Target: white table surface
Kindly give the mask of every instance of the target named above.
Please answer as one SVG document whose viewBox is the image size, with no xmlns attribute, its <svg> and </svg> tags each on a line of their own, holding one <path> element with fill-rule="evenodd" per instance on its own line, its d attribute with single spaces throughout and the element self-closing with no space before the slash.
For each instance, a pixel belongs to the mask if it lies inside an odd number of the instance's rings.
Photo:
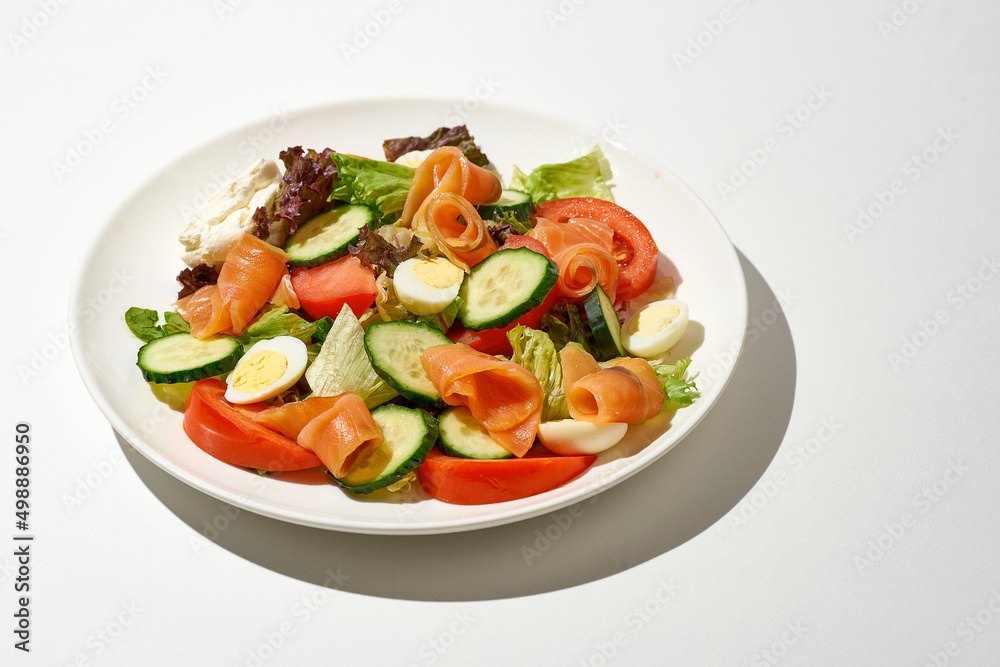
<svg viewBox="0 0 1000 667">
<path fill-rule="evenodd" d="M 1000 541 L 997 517 L 1000 282 L 997 184 L 1000 180 L 999 5 L 981 0 L 597 2 L 432 3 L 401 0 L 343 3 L 217 0 L 153 5 L 145 3 L 21 0 L 3 3 L 4 216 L 0 220 L 0 270 L 13 301 L 4 318 L 4 452 L 0 461 L 2 646 L 0 664 L 90 665 L 945 665 L 1000 665 Z M 66 336 L 69 291 L 84 249 L 119 203 L 164 165 L 215 136 L 281 110 L 380 96 L 420 95 L 460 101 L 478 94 L 489 102 L 534 109 L 613 131 L 676 173 L 713 209 L 740 252 L 748 284 L 751 322 L 743 358 L 723 398 L 690 437 L 646 470 L 574 510 L 466 534 L 414 537 L 352 535 L 294 526 L 233 509 L 176 481 L 118 439 L 79 379 Z M 32 428 L 31 653 L 15 650 L 14 429 L 23 420 Z M 97 131 L 100 143 L 69 173 L 57 173 L 69 149 Z M 380 16 L 384 25 L 357 54 L 343 47 Z M 122 106 L 137 85 L 144 100 Z"/>
</svg>

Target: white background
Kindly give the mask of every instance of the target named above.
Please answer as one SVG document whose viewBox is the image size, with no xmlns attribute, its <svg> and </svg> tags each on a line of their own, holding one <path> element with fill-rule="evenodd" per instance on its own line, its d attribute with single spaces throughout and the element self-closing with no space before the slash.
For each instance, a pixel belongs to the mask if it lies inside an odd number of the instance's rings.
<svg viewBox="0 0 1000 667">
<path fill-rule="evenodd" d="M 0 664 L 300 665 L 304 664 L 437 665 L 991 665 L 1000 662 L 999 486 L 996 329 L 1000 321 L 996 183 L 1000 180 L 999 5 L 983 0 L 608 2 L 237 2 L 135 3 L 7 1 L 1 11 L 4 216 L 0 217 L 0 268 L 10 302 L 3 317 L 5 445 L 0 458 L 0 578 Z M 469 534 L 402 538 L 350 535 L 292 526 L 231 508 L 176 481 L 119 441 L 78 377 L 66 337 L 69 291 L 84 249 L 117 206 L 165 164 L 218 135 L 276 112 L 347 100 L 407 94 L 442 98 L 475 129 L 475 105 L 493 102 L 551 113 L 614 132 L 679 175 L 714 210 L 740 253 L 749 289 L 751 322 L 744 355 L 721 401 L 690 437 L 645 471 L 573 510 Z M 14 650 L 13 427 L 23 420 L 32 428 L 31 654 Z M 68 153 L 88 141 L 92 150 L 66 172 Z"/>
</svg>

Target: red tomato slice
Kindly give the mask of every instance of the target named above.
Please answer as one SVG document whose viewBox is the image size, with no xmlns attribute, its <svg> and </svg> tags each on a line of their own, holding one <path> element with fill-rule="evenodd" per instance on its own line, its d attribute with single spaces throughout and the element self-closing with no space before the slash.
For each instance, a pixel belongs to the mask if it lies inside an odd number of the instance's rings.
<svg viewBox="0 0 1000 667">
<path fill-rule="evenodd" d="M 315 320 L 327 316 L 335 319 L 345 302 L 358 317 L 374 303 L 377 290 L 373 273 L 370 268 L 362 266 L 360 260 L 353 254 L 312 269 L 295 268 L 290 275 L 293 289 L 297 296 L 303 309 Z"/>
<path fill-rule="evenodd" d="M 655 241 L 644 224 L 630 212 L 614 203 L 594 198 L 567 198 L 541 203 L 536 208 L 536 217 L 543 217 L 559 222 L 564 222 L 572 218 L 588 218 L 608 224 L 614 231 L 614 251 L 620 267 L 616 299 L 620 301 L 631 299 L 643 293 L 652 283 L 655 277 L 658 251 Z"/>
<path fill-rule="evenodd" d="M 500 250 L 507 249 L 525 247 L 531 250 L 547 257 L 552 258 L 544 244 L 532 237 L 521 235 L 513 234 L 508 236 Z"/>
<path fill-rule="evenodd" d="M 264 402 L 239 406 L 228 403 L 223 397 L 227 386 L 225 382 L 212 378 L 198 381 L 193 385 L 186 407 L 183 422 L 184 429 L 190 439 L 200 448 L 217 459 L 233 465 L 272 471 L 285 471 L 305 469 L 323 465 L 316 455 L 300 446 L 294 441 L 255 422 L 253 416 L 268 406 Z"/>
<path fill-rule="evenodd" d="M 466 344 L 479 351 L 494 355 L 499 354 L 507 356 L 512 355 L 512 349 L 506 334 L 509 330 L 520 324 L 530 328 L 538 328 L 541 317 L 553 307 L 562 294 L 557 285 L 552 288 L 542 304 L 526 313 L 520 318 L 506 327 L 473 331 L 468 329 L 457 320 L 446 334 L 452 341 Z"/>
<path fill-rule="evenodd" d="M 580 475 L 594 463 L 597 455 L 573 456 L 548 456 L 531 453 L 520 459 L 477 460 L 446 456 L 434 448 L 417 470 L 419 481 L 426 492 L 436 499 L 455 504 L 474 505 L 502 502 L 533 496 L 559 487 Z"/>
</svg>

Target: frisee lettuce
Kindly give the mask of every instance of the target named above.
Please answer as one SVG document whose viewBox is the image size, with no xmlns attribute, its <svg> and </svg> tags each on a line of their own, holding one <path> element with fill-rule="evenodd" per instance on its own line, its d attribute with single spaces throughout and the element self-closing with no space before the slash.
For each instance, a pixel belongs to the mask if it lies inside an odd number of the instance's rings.
<svg viewBox="0 0 1000 667">
<path fill-rule="evenodd" d="M 605 157 L 599 147 L 595 146 L 589 153 L 573 160 L 562 163 L 545 164 L 535 168 L 530 174 L 524 174 L 515 164 L 509 188 L 530 194 L 533 201 L 537 204 L 556 199 L 572 197 L 592 197 L 614 202 L 608 181 L 611 173 Z"/>
<path fill-rule="evenodd" d="M 660 365 L 654 366 L 654 371 L 663 389 L 665 400 L 664 410 L 675 410 L 690 405 L 700 396 L 693 378 L 688 378 L 686 374 L 687 369 L 691 362 L 691 358 L 686 358 L 671 365 Z"/>
</svg>

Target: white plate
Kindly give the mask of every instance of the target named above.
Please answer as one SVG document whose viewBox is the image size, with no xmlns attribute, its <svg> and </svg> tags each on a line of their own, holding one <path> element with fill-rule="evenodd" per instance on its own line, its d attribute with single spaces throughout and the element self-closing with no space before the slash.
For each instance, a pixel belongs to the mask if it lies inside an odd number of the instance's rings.
<svg viewBox="0 0 1000 667">
<path fill-rule="evenodd" d="M 719 223 L 701 201 L 671 173 L 637 151 L 601 137 L 598 132 L 534 112 L 482 105 L 466 121 L 480 145 L 507 180 L 515 163 L 527 171 L 539 164 L 569 160 L 600 144 L 613 168 L 616 200 L 648 225 L 660 247 L 662 270 L 680 277 L 677 297 L 689 303 L 693 325 L 678 347 L 693 358 L 690 371 L 697 374 L 702 397 L 667 421 L 661 417 L 633 427 L 623 442 L 600 456 L 596 464 L 581 477 L 556 490 L 526 499 L 487 506 L 456 506 L 430 499 L 417 490 L 389 501 L 361 500 L 326 482 L 321 474 L 303 473 L 267 477 L 217 461 L 192 444 L 182 430 L 181 415 L 156 402 L 135 365 L 138 342 L 125 327 L 123 315 L 128 306 L 168 309 L 177 289 L 174 277 L 182 267 L 177 236 L 185 225 L 183 212 L 259 157 L 276 158 L 280 150 L 293 145 L 380 157 L 383 138 L 427 133 L 455 118 L 454 103 L 429 100 L 375 100 L 331 105 L 267 120 L 231 133 L 193 151 L 159 173 L 123 204 L 95 241 L 78 274 L 71 299 L 71 320 L 79 331 L 72 342 L 76 362 L 88 390 L 115 430 L 156 465 L 193 487 L 239 507 L 292 523 L 351 532 L 381 534 L 423 534 L 452 532 L 494 526 L 550 512 L 586 498 L 633 475 L 663 455 L 693 429 L 715 403 L 731 375 L 742 348 L 747 319 L 746 288 L 738 256 Z"/>
</svg>

